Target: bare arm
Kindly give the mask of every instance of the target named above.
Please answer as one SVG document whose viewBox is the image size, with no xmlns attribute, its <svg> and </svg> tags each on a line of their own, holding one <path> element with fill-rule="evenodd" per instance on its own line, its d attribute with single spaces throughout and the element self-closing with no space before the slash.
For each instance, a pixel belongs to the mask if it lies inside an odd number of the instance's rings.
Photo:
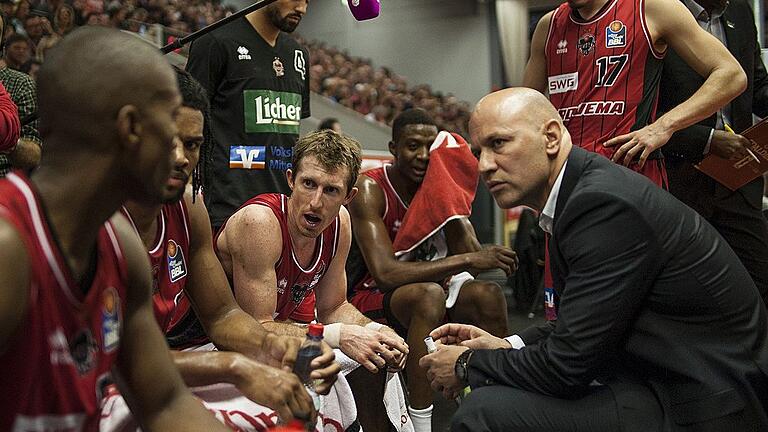
<svg viewBox="0 0 768 432">
<path fill-rule="evenodd" d="M 524 73 L 523 86 L 535 89 L 544 94 L 547 89 L 547 77 L 545 47 L 553 12 L 549 12 L 539 20 L 533 35 L 530 47 L 530 56 Z"/>
<path fill-rule="evenodd" d="M 9 340 L 17 330 L 22 320 L 26 310 L 29 292 L 29 262 L 26 246 L 16 230 L 11 224 L 0 218 L 0 286 L 4 288 L 0 292 L 0 354 L 5 352 Z M 0 206 L 0 217 L 4 210 Z"/>
<path fill-rule="evenodd" d="M 188 209 L 190 221 L 190 276 L 185 288 L 199 318 L 212 342 L 220 349 L 238 352 L 271 365 L 292 367 L 299 347 L 303 341 L 299 338 L 281 337 L 268 332 L 260 323 L 238 306 L 221 265 L 213 250 L 210 222 L 204 203 L 200 200 L 192 203 L 191 194 L 187 193 L 184 198 Z"/>
<path fill-rule="evenodd" d="M 663 115 L 653 123 L 639 130 L 609 140 L 604 145 L 608 147 L 617 146 L 612 160 L 628 165 L 639 155 L 639 165 L 642 166 L 649 155 L 667 142 L 673 133 L 696 123 L 710 116 L 745 90 L 747 83 L 746 75 L 739 64 L 722 43 L 699 26 L 688 9 L 681 2 L 661 0 L 647 0 L 645 9 L 646 19 L 654 42 L 657 47 L 667 46 L 672 49 L 694 70 L 706 79 L 700 88 L 687 100 Z"/>
<path fill-rule="evenodd" d="M 383 220 L 385 198 L 383 192 L 376 182 L 365 176 L 361 176 L 357 184 L 359 191 L 349 207 L 355 236 L 368 268 L 376 282 L 377 288 L 383 291 L 389 291 L 405 284 L 430 281 L 439 282 L 452 275 L 464 271 L 476 271 L 500 268 L 509 274 L 512 270 L 515 254 L 511 249 L 496 246 L 477 252 L 449 256 L 440 260 L 417 262 L 405 262 L 395 259 L 390 238 Z"/>
<path fill-rule="evenodd" d="M 125 316 L 123 322 L 120 352 L 112 373 L 134 416 L 143 429 L 149 431 L 166 430 L 227 431 L 191 394 L 182 381 L 179 373 L 174 366 L 167 346 L 154 317 L 150 295 L 151 281 L 147 255 L 138 238 L 121 215 L 112 219 L 118 233 L 128 267 L 128 286 Z"/>
<path fill-rule="evenodd" d="M 373 322 L 346 300 L 346 280 L 345 266 L 351 244 L 351 233 L 349 212 L 342 206 L 339 213 L 340 223 L 339 246 L 336 254 L 327 271 L 316 287 L 316 305 L 318 317 L 323 323 L 341 323 L 339 334 L 339 348 L 347 355 L 374 373 L 388 364 L 394 367 L 401 367 L 408 352 L 408 346 L 396 332 L 385 326 L 378 330 L 364 327 Z"/>
</svg>

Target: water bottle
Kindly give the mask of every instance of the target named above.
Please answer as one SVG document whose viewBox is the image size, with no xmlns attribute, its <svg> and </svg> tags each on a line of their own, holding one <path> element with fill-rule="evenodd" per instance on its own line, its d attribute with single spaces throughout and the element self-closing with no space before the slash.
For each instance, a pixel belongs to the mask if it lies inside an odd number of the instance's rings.
<svg viewBox="0 0 768 432">
<path fill-rule="evenodd" d="M 323 324 L 309 324 L 307 335 L 305 340 L 298 352 L 293 371 L 298 376 L 305 386 L 312 397 L 315 407 L 319 411 L 321 403 L 319 395 L 314 390 L 314 383 L 310 376 L 312 369 L 310 364 L 314 359 L 322 354 Z"/>
<path fill-rule="evenodd" d="M 426 345 L 428 354 L 434 353 L 437 349 L 436 344 L 431 336 L 427 336 L 424 340 Z M 468 396 L 471 391 L 470 385 L 462 389 L 454 400 L 455 400 L 457 404 L 461 404 L 461 401 L 467 396 Z"/>
</svg>

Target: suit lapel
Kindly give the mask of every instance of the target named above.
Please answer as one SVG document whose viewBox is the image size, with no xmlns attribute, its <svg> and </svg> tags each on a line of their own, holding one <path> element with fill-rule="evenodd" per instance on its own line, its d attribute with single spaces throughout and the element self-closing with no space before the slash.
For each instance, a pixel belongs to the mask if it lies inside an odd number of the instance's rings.
<svg viewBox="0 0 768 432">
<path fill-rule="evenodd" d="M 562 257 L 555 234 L 557 231 L 557 223 L 562 212 L 565 208 L 568 200 L 580 178 L 585 168 L 587 160 L 588 152 L 576 146 L 573 146 L 565 169 L 555 209 L 555 216 L 553 222 L 553 233 L 549 240 L 549 248 L 551 269 L 554 287 L 556 291 L 562 290 L 564 282 L 564 273 L 567 273 L 567 267 Z"/>
<path fill-rule="evenodd" d="M 726 9 L 722 16 L 722 24 L 724 29 L 726 40 L 726 48 L 734 54 L 733 51 L 740 46 L 741 40 L 741 35 L 744 29 L 740 29 L 735 18 L 729 8 Z"/>
</svg>

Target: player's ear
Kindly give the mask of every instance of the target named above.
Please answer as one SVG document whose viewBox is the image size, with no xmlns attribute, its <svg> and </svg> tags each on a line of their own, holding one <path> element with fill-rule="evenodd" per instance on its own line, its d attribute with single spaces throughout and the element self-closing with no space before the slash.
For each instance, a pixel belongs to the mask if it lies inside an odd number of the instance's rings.
<svg viewBox="0 0 768 432">
<path fill-rule="evenodd" d="M 352 188 L 348 193 L 344 200 L 343 206 L 344 205 L 348 205 L 358 193 L 358 188 L 356 187 L 352 187 Z"/>
<path fill-rule="evenodd" d="M 563 127 L 561 123 L 555 119 L 550 119 L 542 125 L 545 142 L 545 148 L 548 156 L 553 157 L 559 153 L 563 132 Z"/>
<path fill-rule="evenodd" d="M 397 149 L 396 145 L 394 141 L 389 141 L 388 145 L 388 149 L 390 153 L 394 156 L 396 156 L 396 149 Z"/>
<path fill-rule="evenodd" d="M 291 169 L 287 169 L 286 172 L 286 176 L 287 182 L 291 190 L 293 192 L 295 179 L 294 178 L 294 173 Z"/>
<path fill-rule="evenodd" d="M 140 115 L 135 105 L 125 105 L 118 110 L 116 121 L 116 127 L 120 144 L 134 151 L 139 146 L 141 139 L 142 126 L 140 120 Z"/>
</svg>

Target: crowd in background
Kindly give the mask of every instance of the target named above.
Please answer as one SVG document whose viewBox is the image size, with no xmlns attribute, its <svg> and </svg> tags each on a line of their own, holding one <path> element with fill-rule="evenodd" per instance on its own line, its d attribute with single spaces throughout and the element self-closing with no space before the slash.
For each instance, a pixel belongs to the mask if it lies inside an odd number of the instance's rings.
<svg viewBox="0 0 768 432">
<path fill-rule="evenodd" d="M 429 85 L 423 84 L 409 87 L 405 78 L 395 73 L 386 67 L 375 67 L 370 60 L 351 56 L 347 53 L 326 45 L 321 42 L 300 40 L 310 51 L 311 64 L 310 83 L 311 90 L 323 95 L 344 106 L 363 114 L 369 120 L 391 125 L 392 120 L 403 110 L 415 107 L 424 109 L 433 117 L 440 128 L 458 133 L 466 137 L 470 108 L 467 102 L 461 101 L 451 94 L 444 94 L 432 90 Z"/>
</svg>

